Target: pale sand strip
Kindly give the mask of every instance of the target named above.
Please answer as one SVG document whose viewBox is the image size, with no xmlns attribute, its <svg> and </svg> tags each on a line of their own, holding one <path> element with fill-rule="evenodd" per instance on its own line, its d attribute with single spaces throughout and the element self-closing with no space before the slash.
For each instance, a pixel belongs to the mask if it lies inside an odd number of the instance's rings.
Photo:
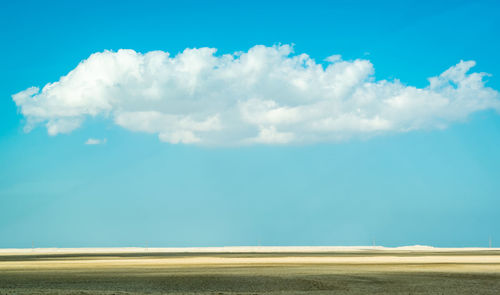
<svg viewBox="0 0 500 295">
<path fill-rule="evenodd" d="M 146 252 L 165 253 L 302 253 L 348 252 L 385 251 L 400 251 L 423 252 L 453 252 L 476 251 L 500 251 L 500 248 L 438 248 L 427 246 L 415 245 L 417 246 L 392 247 L 372 246 L 241 246 L 219 247 L 196 247 L 174 248 L 152 248 L 130 247 L 102 248 L 55 248 L 13 249 L 0 249 L 0 256 L 13 255 L 34 255 L 57 254 L 87 254 L 110 253 L 142 253 Z"/>
<path fill-rule="evenodd" d="M 431 256 L 385 256 L 317 257 L 237 257 L 233 258 L 225 257 L 210 257 L 204 256 L 200 257 L 166 258 L 139 258 L 95 259 L 88 259 L 80 260 L 76 259 L 60 260 L 10 261 L 6 261 L 0 262 L 0 270 L 36 268 L 86 268 L 99 266 L 110 267 L 144 266 L 159 267 L 210 265 L 216 266 L 231 265 L 277 265 L 281 264 L 296 265 L 318 264 L 357 265 L 375 265 L 394 264 L 398 265 L 419 264 L 490 264 L 494 265 L 496 270 L 500 271 L 500 256 L 496 255 L 480 255 L 440 256 L 435 255 Z"/>
</svg>

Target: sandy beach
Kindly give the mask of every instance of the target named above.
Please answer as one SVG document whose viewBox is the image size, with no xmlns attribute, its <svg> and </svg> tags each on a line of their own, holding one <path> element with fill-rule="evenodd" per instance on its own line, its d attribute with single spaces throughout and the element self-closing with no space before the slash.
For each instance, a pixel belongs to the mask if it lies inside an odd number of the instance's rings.
<svg viewBox="0 0 500 295">
<path fill-rule="evenodd" d="M 350 294 L 498 294 L 500 290 L 500 249 L 490 248 L 453 248 L 444 249 L 421 246 L 395 248 L 373 247 L 228 247 L 206 248 L 138 248 L 0 249 L 0 294 L 149 294 Z"/>
</svg>

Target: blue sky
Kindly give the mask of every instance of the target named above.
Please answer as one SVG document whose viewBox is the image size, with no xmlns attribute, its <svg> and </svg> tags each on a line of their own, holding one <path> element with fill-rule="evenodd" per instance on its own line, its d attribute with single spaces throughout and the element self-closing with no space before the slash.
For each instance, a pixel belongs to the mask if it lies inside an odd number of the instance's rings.
<svg viewBox="0 0 500 295">
<path fill-rule="evenodd" d="M 31 247 L 32 242 L 41 247 L 126 246 L 199 246 L 244 245 L 370 245 L 375 238 L 377 244 L 388 246 L 419 244 L 438 246 L 487 246 L 490 235 L 495 246 L 500 246 L 499 192 L 500 188 L 500 116 L 493 108 L 467 113 L 464 119 L 446 119 L 446 128 L 438 128 L 433 123 L 407 132 L 393 131 L 360 136 L 342 133 L 341 140 L 310 140 L 279 144 L 224 145 L 225 137 L 217 138 L 215 145 L 172 143 L 157 136 L 164 130 L 143 132 L 101 115 L 90 117 L 69 133 L 48 135 L 43 123 L 36 125 L 29 133 L 24 131 L 28 118 L 14 102 L 11 96 L 33 86 L 41 87 L 58 80 L 94 53 L 106 50 L 132 49 L 141 54 L 160 49 L 174 56 L 186 48 L 217 47 L 217 55 L 245 52 L 256 45 L 274 46 L 293 44 L 294 55 L 304 53 L 326 68 L 325 58 L 339 53 L 349 66 L 356 59 L 369 60 L 374 69 L 374 80 L 401 81 L 402 86 L 427 87 L 429 78 L 439 75 L 462 60 L 474 60 L 477 64 L 471 71 L 488 73 L 486 86 L 500 91 L 499 5 L 494 1 L 381 1 L 341 1 L 209 2 L 203 1 L 163 2 L 106 1 L 66 2 L 3 1 L 0 5 L 0 34 L 3 41 L 0 54 L 0 247 Z M 107 139 L 104 144 L 86 145 L 88 138 Z M 400 124 L 406 124 L 403 116 L 395 119 Z"/>
</svg>

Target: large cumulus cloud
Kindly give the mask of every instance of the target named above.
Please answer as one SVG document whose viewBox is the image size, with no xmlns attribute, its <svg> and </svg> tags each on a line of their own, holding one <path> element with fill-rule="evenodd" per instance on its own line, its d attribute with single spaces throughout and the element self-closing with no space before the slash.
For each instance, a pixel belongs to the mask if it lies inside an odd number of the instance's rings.
<svg viewBox="0 0 500 295">
<path fill-rule="evenodd" d="M 500 110 L 499 92 L 484 86 L 484 73 L 469 73 L 470 68 L 476 64 L 472 61 L 462 61 L 436 77 L 429 78 L 429 85 L 423 89 L 402 84 L 398 81 L 373 80 L 374 67 L 368 60 L 343 61 L 338 55 L 326 59 L 326 65 L 318 64 L 306 54 L 294 55 L 291 45 L 271 46 L 256 46 L 245 52 L 217 56 L 214 48 L 187 49 L 174 56 L 162 51 L 154 51 L 143 54 L 131 50 L 107 51 L 93 54 L 60 80 L 46 85 L 41 89 L 32 87 L 13 95 L 13 99 L 26 119 L 26 127 L 28 131 L 38 124 L 45 124 L 50 135 L 70 132 L 81 126 L 87 117 L 102 116 L 129 130 L 158 134 L 160 140 L 172 143 L 190 143 L 215 145 L 266 144 L 329 142 L 361 136 L 371 136 L 391 132 L 405 132 L 418 129 L 443 128 L 456 121 L 462 120 L 474 112 L 490 109 Z"/>
</svg>

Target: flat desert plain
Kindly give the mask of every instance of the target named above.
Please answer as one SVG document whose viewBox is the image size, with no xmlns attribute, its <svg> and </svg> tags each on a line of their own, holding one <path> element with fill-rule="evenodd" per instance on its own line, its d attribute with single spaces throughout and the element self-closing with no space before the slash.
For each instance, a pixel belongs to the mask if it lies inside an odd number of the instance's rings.
<svg viewBox="0 0 500 295">
<path fill-rule="evenodd" d="M 209 248 L 102 248 L 56 249 L 0 249 L 0 294 L 226 294 L 500 294 L 500 249 L 482 248 L 467 248 L 447 249 L 416 246 L 395 248 L 373 247 L 231 247 Z"/>
</svg>

